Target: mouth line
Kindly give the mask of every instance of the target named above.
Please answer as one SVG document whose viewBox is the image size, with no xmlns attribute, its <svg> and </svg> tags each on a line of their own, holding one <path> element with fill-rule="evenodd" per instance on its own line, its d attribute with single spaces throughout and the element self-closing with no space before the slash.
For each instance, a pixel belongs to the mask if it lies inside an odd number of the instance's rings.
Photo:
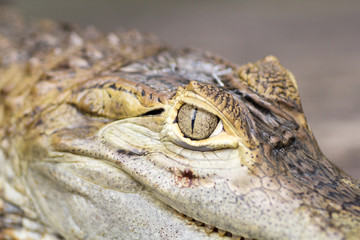
<svg viewBox="0 0 360 240">
<path fill-rule="evenodd" d="M 238 240 L 257 240 L 259 239 L 247 238 L 239 235 L 235 235 L 230 232 L 220 229 L 214 226 L 208 225 L 204 223 L 190 217 L 184 214 L 179 212 L 174 209 L 176 213 L 191 225 L 195 225 L 196 226 L 203 231 L 205 231 L 206 234 L 210 236 L 210 235 L 217 234 L 217 235 L 225 240 L 225 239 Z"/>
</svg>

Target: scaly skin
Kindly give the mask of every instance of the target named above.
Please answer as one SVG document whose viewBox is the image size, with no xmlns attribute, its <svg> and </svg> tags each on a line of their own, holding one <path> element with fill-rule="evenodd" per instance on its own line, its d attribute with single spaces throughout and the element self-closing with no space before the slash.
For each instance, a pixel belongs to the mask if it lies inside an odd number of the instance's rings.
<svg viewBox="0 0 360 240">
<path fill-rule="evenodd" d="M 213 239 L 245 238 L 262 239 L 357 239 L 360 235 L 360 184 L 326 159 L 320 150 L 304 116 L 294 77 L 272 56 L 240 67 L 210 53 L 188 49 L 182 50 L 170 50 L 154 37 L 133 31 L 103 35 L 93 28 L 81 30 L 47 21 L 27 25 L 14 13 L 0 8 L 0 124 L 0 238 L 9 239 Z M 220 126 L 206 139 L 190 139 L 179 127 L 179 109 L 186 104 L 218 118 Z M 189 124 L 194 131 L 196 113 Z M 202 129 L 205 123 L 200 121 L 196 128 Z"/>
</svg>

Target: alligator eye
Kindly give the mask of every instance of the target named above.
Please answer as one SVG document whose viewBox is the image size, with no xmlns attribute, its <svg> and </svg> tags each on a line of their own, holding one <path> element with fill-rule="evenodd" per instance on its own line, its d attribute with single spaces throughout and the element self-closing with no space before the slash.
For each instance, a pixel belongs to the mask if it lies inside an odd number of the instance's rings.
<svg viewBox="0 0 360 240">
<path fill-rule="evenodd" d="M 185 104 L 179 109 L 177 119 L 178 117 L 178 124 L 181 131 L 185 137 L 195 140 L 201 140 L 209 137 L 214 131 L 218 125 L 219 119 L 217 116 L 204 110 L 188 104 Z"/>
</svg>

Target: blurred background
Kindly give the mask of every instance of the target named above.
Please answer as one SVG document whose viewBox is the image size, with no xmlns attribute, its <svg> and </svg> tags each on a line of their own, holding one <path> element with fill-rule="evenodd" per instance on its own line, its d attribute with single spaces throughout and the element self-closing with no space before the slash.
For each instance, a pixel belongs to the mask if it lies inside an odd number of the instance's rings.
<svg viewBox="0 0 360 240">
<path fill-rule="evenodd" d="M 298 82 L 304 110 L 310 125 L 325 155 L 351 175 L 360 179 L 360 7 L 360 0 L 308 0 L 298 1 L 280 0 L 276 1 L 260 0 L 256 1 L 244 0 L 225 0 L 221 1 L 209 0 L 188 1 L 130 0 L 64 0 L 60 1 L 38 0 L 8 0 L 13 5 L 28 18 L 46 18 L 75 23 L 81 26 L 93 25 L 106 32 L 119 28 L 126 30 L 134 28 L 144 32 L 154 33 L 170 45 L 176 47 L 190 46 L 208 50 L 239 64 L 257 60 L 269 54 L 276 55 L 284 65 L 293 72 Z"/>
</svg>

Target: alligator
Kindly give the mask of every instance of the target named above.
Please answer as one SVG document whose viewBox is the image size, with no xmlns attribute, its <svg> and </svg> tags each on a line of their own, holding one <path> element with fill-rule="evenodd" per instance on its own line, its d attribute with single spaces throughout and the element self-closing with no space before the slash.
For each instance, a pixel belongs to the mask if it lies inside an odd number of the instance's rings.
<svg viewBox="0 0 360 240">
<path fill-rule="evenodd" d="M 360 183 L 333 164 L 322 154 L 304 115 L 295 78 L 274 56 L 240 66 L 206 51 L 189 48 L 173 49 L 151 34 L 144 34 L 134 30 L 119 32 L 102 33 L 93 27 L 81 29 L 70 24 L 54 22 L 50 20 L 27 21 L 8 9 L 0 9 L 0 232 L 0 239 L 108 239 L 139 240 L 178 239 L 186 240 L 265 239 L 360 239 Z"/>
</svg>

